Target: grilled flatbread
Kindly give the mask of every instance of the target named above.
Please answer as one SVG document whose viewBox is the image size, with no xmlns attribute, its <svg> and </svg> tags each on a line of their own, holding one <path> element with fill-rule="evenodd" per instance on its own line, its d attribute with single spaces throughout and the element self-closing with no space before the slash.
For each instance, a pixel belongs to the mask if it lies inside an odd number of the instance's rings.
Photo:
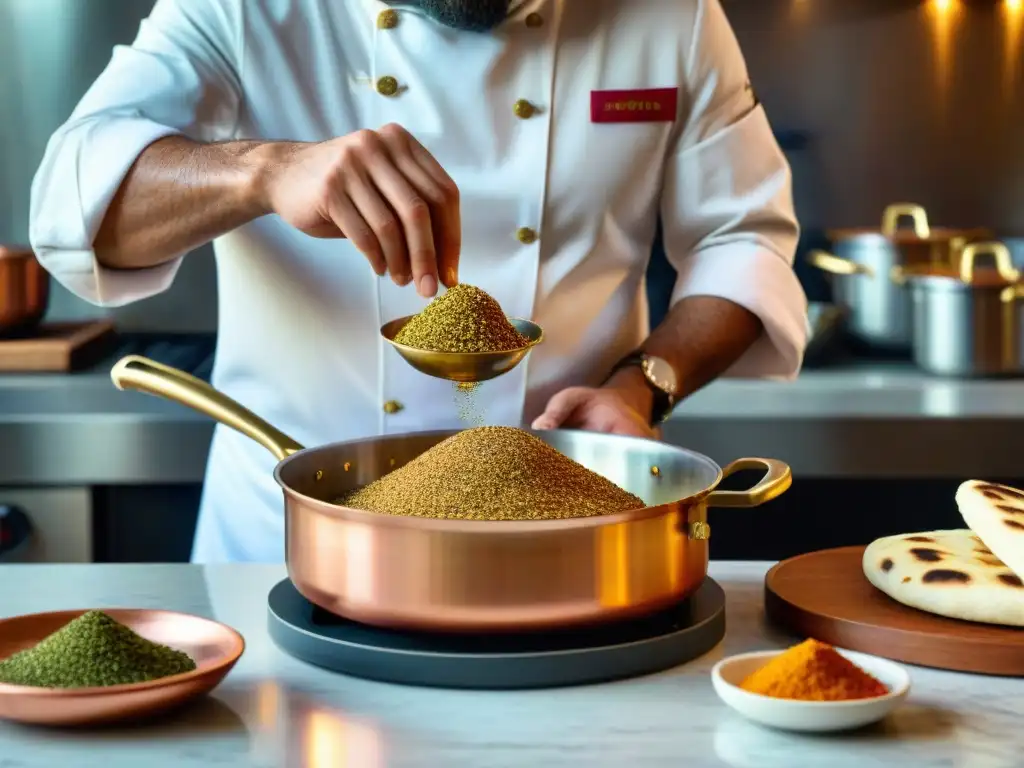
<svg viewBox="0 0 1024 768">
<path fill-rule="evenodd" d="M 995 555 L 1020 577 L 1024 572 L 1024 492 L 1011 487 L 975 480 L 962 483 L 956 494 L 956 501 L 964 521 Z"/>
<path fill-rule="evenodd" d="M 863 570 L 870 583 L 893 599 L 905 605 L 934 614 L 951 618 L 984 623 L 1024 627 L 1024 583 L 970 530 L 961 529 L 898 535 L 881 538 L 869 545 L 863 557 Z"/>
</svg>

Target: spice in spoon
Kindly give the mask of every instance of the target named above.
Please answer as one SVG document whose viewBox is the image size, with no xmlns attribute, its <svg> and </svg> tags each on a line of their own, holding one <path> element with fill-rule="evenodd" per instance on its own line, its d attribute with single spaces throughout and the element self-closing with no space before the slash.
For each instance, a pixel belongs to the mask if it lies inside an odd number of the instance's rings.
<svg viewBox="0 0 1024 768">
<path fill-rule="evenodd" d="M 187 654 L 147 640 L 101 611 L 90 611 L 72 621 L 31 648 L 15 654 L 0 662 L 0 683 L 28 686 L 65 689 L 99 687 L 145 682 L 195 670 L 197 665 Z"/>
<path fill-rule="evenodd" d="M 530 343 L 508 320 L 497 301 L 479 288 L 465 284 L 457 284 L 438 296 L 421 312 L 409 320 L 394 337 L 397 343 L 420 350 L 453 353 L 500 352 L 521 349 Z"/>
<path fill-rule="evenodd" d="M 890 692 L 886 686 L 839 653 L 831 646 L 813 639 L 809 639 L 778 656 L 742 681 L 740 687 L 748 692 L 776 698 L 809 701 L 840 701 L 871 698 L 885 695 Z"/>
</svg>

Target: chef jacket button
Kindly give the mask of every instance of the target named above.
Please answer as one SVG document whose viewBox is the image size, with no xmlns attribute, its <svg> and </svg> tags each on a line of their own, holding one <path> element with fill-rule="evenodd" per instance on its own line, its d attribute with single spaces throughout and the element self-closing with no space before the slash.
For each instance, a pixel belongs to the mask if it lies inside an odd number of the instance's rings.
<svg viewBox="0 0 1024 768">
<path fill-rule="evenodd" d="M 535 106 L 525 99 L 521 99 L 516 101 L 513 107 L 513 111 L 516 116 L 521 119 L 528 119 L 535 115 L 537 111 Z"/>
<path fill-rule="evenodd" d="M 377 28 L 383 30 L 394 29 L 398 24 L 399 17 L 397 12 L 393 9 L 386 9 L 388 10 L 381 11 L 377 18 Z"/>
<path fill-rule="evenodd" d="M 388 400 L 383 405 L 383 409 L 386 414 L 391 415 L 395 414 L 403 410 L 404 406 L 399 402 L 395 400 Z"/>
<path fill-rule="evenodd" d="M 533 244 L 538 238 L 537 232 L 534 229 L 526 227 L 522 227 L 517 230 L 516 237 L 519 242 L 525 245 Z"/>
<path fill-rule="evenodd" d="M 381 76 L 376 82 L 376 89 L 379 94 L 389 97 L 394 96 L 398 91 L 398 81 L 393 76 Z"/>
<path fill-rule="evenodd" d="M 526 15 L 525 22 L 526 26 L 530 28 L 540 28 L 543 24 L 543 17 L 539 13 L 533 12 Z"/>
</svg>

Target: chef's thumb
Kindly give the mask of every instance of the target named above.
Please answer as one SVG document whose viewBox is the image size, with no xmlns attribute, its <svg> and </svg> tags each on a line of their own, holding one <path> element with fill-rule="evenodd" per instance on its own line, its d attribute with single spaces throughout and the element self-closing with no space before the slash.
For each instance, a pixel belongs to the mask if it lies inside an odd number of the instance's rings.
<svg viewBox="0 0 1024 768">
<path fill-rule="evenodd" d="M 545 410 L 532 424 L 533 429 L 541 430 L 556 429 L 563 425 L 577 408 L 589 395 L 589 391 L 584 388 L 569 388 L 558 393 L 549 401 Z"/>
</svg>

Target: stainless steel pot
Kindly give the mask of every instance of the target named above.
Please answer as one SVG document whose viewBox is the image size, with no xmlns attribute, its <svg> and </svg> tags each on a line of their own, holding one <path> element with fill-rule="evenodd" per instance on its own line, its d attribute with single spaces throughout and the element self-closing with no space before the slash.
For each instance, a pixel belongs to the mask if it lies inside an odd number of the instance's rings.
<svg viewBox="0 0 1024 768">
<path fill-rule="evenodd" d="M 883 213 L 880 231 L 864 229 L 830 230 L 827 234 L 832 243 L 832 253 L 818 250 L 811 252 L 808 257 L 811 264 L 833 275 L 834 302 L 849 309 L 847 327 L 852 336 L 874 347 L 903 351 L 910 348 L 912 341 L 912 310 L 906 286 L 890 280 L 893 268 L 957 267 L 960 253 L 967 242 L 991 237 L 991 233 L 984 228 L 967 229 L 931 228 L 924 207 L 909 203 L 897 203 L 887 207 Z M 901 223 L 910 220 L 911 229 L 901 228 Z"/>
<path fill-rule="evenodd" d="M 371 625 L 435 631 L 508 631 L 585 625 L 643 615 L 684 599 L 703 584 L 708 566 L 708 507 L 756 507 L 782 494 L 792 484 L 789 466 L 771 459 L 739 459 L 723 469 L 705 456 L 652 440 L 559 430 L 534 433 L 559 451 L 644 499 L 651 506 L 628 512 L 565 520 L 477 521 L 382 515 L 335 504 L 337 499 L 409 462 L 455 432 L 429 432 L 371 438 L 307 449 L 209 385 L 185 373 L 139 356 L 120 359 L 110 374 L 116 386 L 160 396 L 199 411 L 259 442 L 279 460 L 274 476 L 284 492 L 285 552 L 289 576 L 301 595 L 329 612 Z M 717 491 L 722 479 L 742 469 L 762 469 L 764 478 L 747 491 Z"/>
<path fill-rule="evenodd" d="M 1022 329 L 1024 322 L 1024 287 L 1020 282 L 1020 273 L 1013 266 L 1010 251 L 1001 242 L 982 242 L 967 245 L 962 252 L 960 269 L 898 270 L 893 275 L 896 282 L 909 284 L 913 310 L 913 357 L 918 366 L 932 374 L 960 377 L 991 376 L 1010 376 L 1024 374 L 1024 351 Z M 994 268 L 979 268 L 976 263 L 982 255 L 994 258 Z"/>
</svg>

